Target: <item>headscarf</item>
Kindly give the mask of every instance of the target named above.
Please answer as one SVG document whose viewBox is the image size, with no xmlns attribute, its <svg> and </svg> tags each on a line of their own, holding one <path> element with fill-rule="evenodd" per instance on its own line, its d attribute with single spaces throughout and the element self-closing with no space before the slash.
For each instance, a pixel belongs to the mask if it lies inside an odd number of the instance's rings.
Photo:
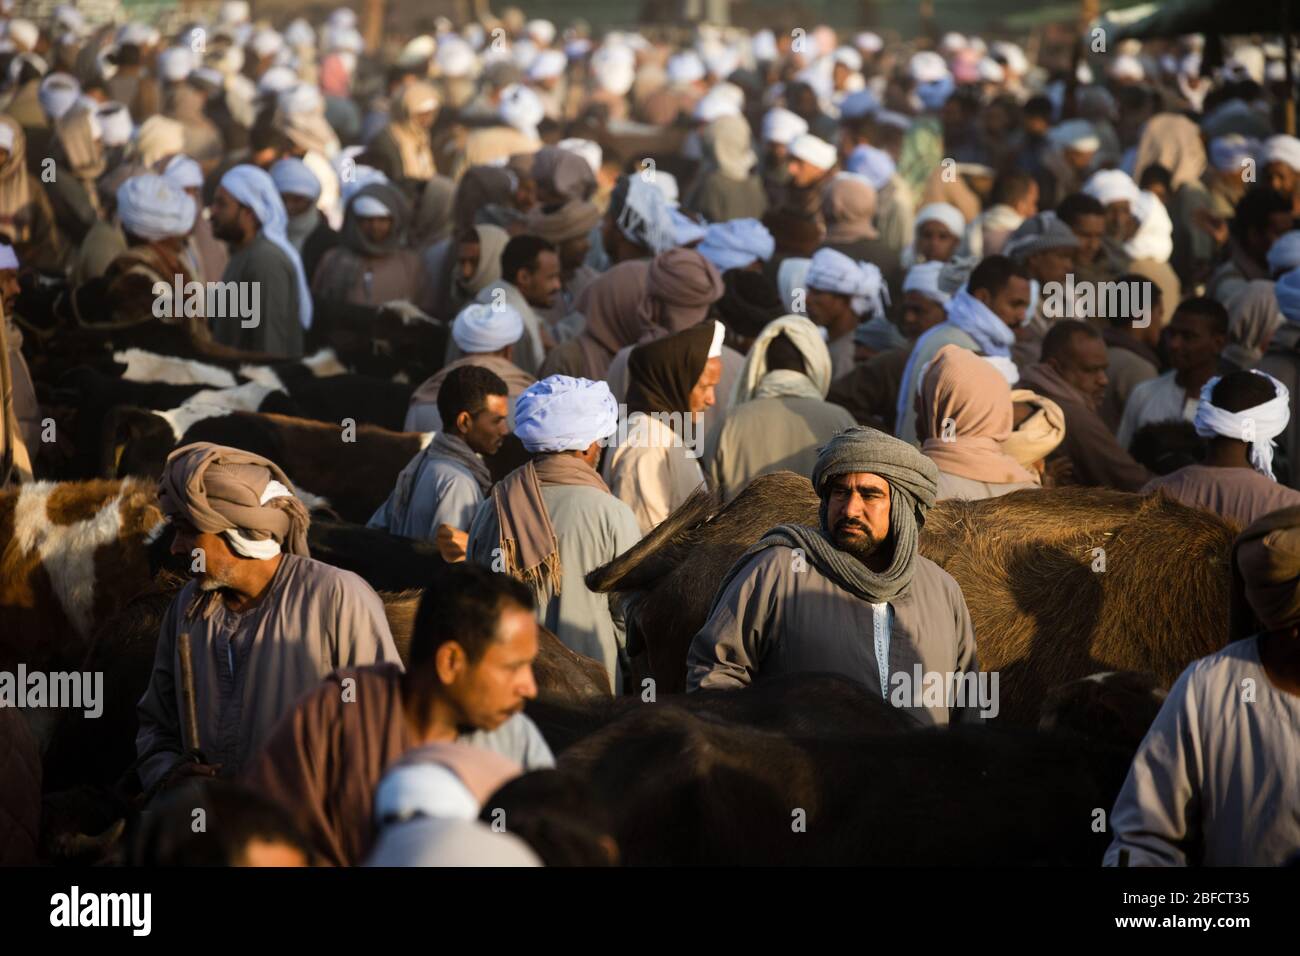
<svg viewBox="0 0 1300 956">
<path fill-rule="evenodd" d="M 1170 171 L 1172 188 L 1175 192 L 1185 184 L 1198 183 L 1207 166 L 1206 152 L 1199 127 L 1187 117 L 1174 113 L 1162 113 L 1152 117 L 1146 122 L 1139 140 L 1133 169 L 1135 178 L 1139 180 L 1146 167 L 1157 163 Z"/>
<path fill-rule="evenodd" d="M 1237 412 L 1229 412 L 1214 405 L 1212 399 L 1213 391 L 1222 378 L 1218 376 L 1212 377 L 1203 386 L 1194 420 L 1195 432 L 1202 437 L 1222 436 L 1233 440 L 1248 442 L 1250 446 L 1249 459 L 1252 466 L 1257 472 L 1275 480 L 1272 465 L 1275 444 L 1274 439 L 1285 431 L 1290 417 L 1290 404 L 1289 391 L 1281 382 L 1264 372 L 1253 368 L 1251 373 L 1265 377 L 1274 385 L 1275 396 L 1263 404 Z"/>
<path fill-rule="evenodd" d="M 352 195 L 347 204 L 343 226 L 340 232 L 341 243 L 352 255 L 337 259 L 332 270 L 317 281 L 320 285 L 319 294 L 324 301 L 344 300 L 360 279 L 366 268 L 366 260 L 388 257 L 406 248 L 410 208 L 403 191 L 389 182 L 372 182 Z M 382 242 L 375 243 L 361 230 L 358 220 L 367 216 L 382 216 L 386 214 L 393 219 L 392 228 Z"/>
<path fill-rule="evenodd" d="M 917 212 L 914 222 L 914 231 L 919 232 L 921 226 L 928 222 L 934 221 L 943 225 L 956 237 L 961 238 L 964 234 L 967 222 L 965 215 L 956 206 L 946 202 L 933 202 L 924 206 Z"/>
<path fill-rule="evenodd" d="M 140 163 L 146 167 L 153 167 L 159 160 L 184 151 L 184 126 L 180 123 L 156 113 L 144 121 L 140 126 L 136 134 L 135 147 Z"/>
<path fill-rule="evenodd" d="M 594 204 L 580 199 L 571 199 L 559 204 L 537 207 L 525 218 L 525 230 L 527 234 L 538 236 L 556 244 L 586 236 L 600 222 L 600 213 Z"/>
<path fill-rule="evenodd" d="M 924 374 L 921 394 L 923 413 L 928 416 L 929 436 L 920 448 L 944 473 L 992 484 L 1039 481 L 1037 474 L 1027 470 L 1005 451 L 1004 444 L 1013 430 L 1013 410 L 1009 387 L 1002 374 L 986 360 L 967 349 L 952 344 L 941 347 Z"/>
<path fill-rule="evenodd" d="M 197 209 L 194 199 L 182 189 L 174 185 L 164 177 L 149 172 L 128 178 L 116 191 L 118 217 L 127 233 L 149 241 L 186 236 L 194 225 Z"/>
<path fill-rule="evenodd" d="M 286 232 L 287 214 L 280 196 L 269 174 L 260 168 L 247 164 L 243 164 L 230 168 L 219 183 L 238 202 L 252 210 L 260 225 L 260 232 L 286 254 L 294 268 L 297 280 L 299 301 L 299 317 L 304 329 L 310 329 L 312 322 L 312 300 L 299 253 L 288 240 Z"/>
<path fill-rule="evenodd" d="M 767 262 L 775 252 L 775 240 L 767 228 L 758 219 L 740 218 L 712 224 L 706 227 L 704 239 L 695 249 L 715 266 L 722 274 L 732 269 L 744 268 L 758 261 Z"/>
<path fill-rule="evenodd" d="M 446 237 L 451 227 L 451 216 L 456 184 L 449 178 L 435 173 L 424 185 L 414 211 L 411 227 L 411 238 L 417 247 L 425 247 Z"/>
<path fill-rule="evenodd" d="M 848 172 L 862 176 L 879 192 L 889 183 L 896 170 L 896 165 L 889 153 L 866 144 L 859 144 L 850 154 L 844 166 Z"/>
<path fill-rule="evenodd" d="M 496 352 L 516 342 L 522 337 L 524 330 L 523 319 L 519 312 L 511 306 L 503 304 L 499 309 L 485 304 L 471 303 L 459 312 L 452 324 L 452 337 L 462 353 L 471 354 Z"/>
<path fill-rule="evenodd" d="M 532 174 L 538 185 L 563 197 L 571 199 L 589 200 L 596 190 L 597 183 L 590 164 L 579 153 L 556 146 L 545 146 L 535 154 L 533 159 Z"/>
<path fill-rule="evenodd" d="M 940 276 L 946 264 L 938 261 L 928 261 L 911 267 L 905 276 L 902 288 L 902 292 L 916 291 L 935 302 L 946 306 L 952 297 L 950 293 L 944 290 L 940 283 Z"/>
<path fill-rule="evenodd" d="M 888 293 L 880 268 L 873 263 L 857 261 L 842 253 L 830 248 L 821 248 L 814 253 L 804 283 L 806 287 L 849 296 L 852 309 L 856 315 L 871 317 L 884 314 L 888 299 Z"/>
<path fill-rule="evenodd" d="M 748 122 L 740 115 L 727 115 L 713 120 L 701 133 L 702 144 L 721 174 L 729 180 L 745 181 L 758 160 L 751 147 L 751 132 Z"/>
<path fill-rule="evenodd" d="M 748 353 L 740 374 L 734 384 L 729 407 L 734 407 L 751 399 L 788 394 L 825 399 L 831 383 L 832 363 L 828 348 L 817 326 L 806 317 L 792 314 L 780 317 L 768 323 L 755 340 Z M 784 334 L 802 355 L 804 374 L 789 370 L 768 370 L 766 353 L 772 341 Z M 803 383 L 793 382 L 794 376 L 803 379 Z"/>
<path fill-rule="evenodd" d="M 1222 351 L 1223 358 L 1240 368 L 1250 368 L 1260 360 L 1263 354 L 1264 344 L 1283 323 L 1274 288 L 1274 283 L 1268 280 L 1250 280 L 1227 302 L 1230 319 L 1229 342 Z"/>
<path fill-rule="evenodd" d="M 509 234 L 501 227 L 485 224 L 473 226 L 478 238 L 480 253 L 475 272 L 468 281 L 463 281 L 457 274 L 456 285 L 467 299 L 472 298 L 488 286 L 501 279 L 501 254 L 509 240 Z"/>
<path fill-rule="evenodd" d="M 158 490 L 159 506 L 167 518 L 181 518 L 201 532 L 224 534 L 236 553 L 264 560 L 286 550 L 296 555 L 308 556 L 307 529 L 310 519 L 305 505 L 294 495 L 289 478 L 278 465 L 259 455 L 207 442 L 198 442 L 173 450 L 166 460 Z"/>
<path fill-rule="evenodd" d="M 781 262 L 777 272 L 778 289 L 786 308 L 792 313 L 802 314 L 802 310 L 796 309 L 795 302 L 796 295 L 806 287 L 806 278 L 811 266 L 811 259 L 798 257 L 788 257 Z"/>
<path fill-rule="evenodd" d="M 856 326 L 852 334 L 853 345 L 879 352 L 906 347 L 908 343 L 906 338 L 894 323 L 881 314 Z"/>
<path fill-rule="evenodd" d="M 616 265 L 597 277 L 579 292 L 574 304 L 574 310 L 585 317 L 585 327 L 576 340 L 582 352 L 585 377 L 596 380 L 603 378 L 615 354 L 621 349 L 636 342 L 644 330 L 637 314 L 645 293 L 650 263 L 645 260 L 630 260 Z"/>
<path fill-rule="evenodd" d="M 467 170 L 458 183 L 453 204 L 452 218 L 454 229 L 458 232 L 473 226 L 478 212 L 485 207 L 510 203 L 515 187 L 514 174 L 502 168 L 486 166 L 474 166 Z"/>
<path fill-rule="evenodd" d="M 1013 389 L 1010 394 L 1013 405 L 1019 403 L 1031 405 L 1034 410 L 1010 435 L 1003 443 L 1003 450 L 1027 469 L 1046 457 L 1060 445 L 1065 435 L 1065 421 L 1063 412 L 1055 402 L 1028 389 Z"/>
<path fill-rule="evenodd" d="M 1300 267 L 1300 230 L 1292 229 L 1277 238 L 1272 244 L 1267 252 L 1266 259 L 1270 275 L 1277 275 L 1295 268 Z"/>
<path fill-rule="evenodd" d="M 710 306 L 720 298 L 723 292 L 722 280 L 717 268 L 694 249 L 672 249 L 655 257 L 648 270 L 645 296 L 638 310 L 638 317 L 643 333 L 655 334 L 659 329 L 674 334 L 695 325 L 708 316 Z"/>
<path fill-rule="evenodd" d="M 967 334 L 975 341 L 980 351 L 987 356 L 1010 357 L 1015 338 L 1014 331 L 982 302 L 971 294 L 968 287 L 963 286 L 947 305 L 947 321 Z"/>
<path fill-rule="evenodd" d="M 427 182 L 436 172 L 429 132 L 413 120 L 414 116 L 440 106 L 434 87 L 422 80 L 406 85 L 392 104 L 388 130 L 398 147 L 401 158 L 403 177 Z"/>
<path fill-rule="evenodd" d="M 594 442 L 612 435 L 617 426 L 618 406 L 606 383 L 560 375 L 553 375 L 536 383 L 518 397 L 515 407 L 515 431 L 527 451 L 534 454 L 584 450 Z"/>
<path fill-rule="evenodd" d="M 774 545 L 801 549 L 821 573 L 850 594 L 869 603 L 890 602 L 907 593 L 913 577 L 921 527 L 937 493 L 938 469 L 933 462 L 908 443 L 870 427 L 856 426 L 839 433 L 821 449 L 812 476 L 813 487 L 821 499 L 818 528 L 787 524 L 771 529 L 731 567 L 714 596 L 723 594 L 731 581 L 752 556 Z M 832 478 L 851 473 L 870 473 L 885 479 L 891 487 L 890 536 L 893 547 L 892 561 L 886 570 L 877 574 L 852 555 L 836 547 L 827 525 L 828 497 L 827 484 Z"/>
<path fill-rule="evenodd" d="M 825 243 L 845 243 L 878 238 L 879 234 L 873 222 L 876 211 L 877 197 L 876 189 L 865 178 L 849 173 L 843 173 L 833 178 L 823 193 L 822 211 L 827 227 Z"/>
<path fill-rule="evenodd" d="M 337 135 L 325 115 L 325 102 L 318 87 L 307 83 L 297 83 L 277 93 L 273 127 L 285 135 L 294 146 L 307 152 L 314 153 L 328 160 L 339 155 L 341 146 Z"/>
<path fill-rule="evenodd" d="M 1016 230 L 1003 247 L 1003 254 L 1022 264 L 1035 254 L 1060 248 L 1077 249 L 1079 245 L 1078 239 L 1069 227 L 1049 210 L 1028 218 Z"/>
<path fill-rule="evenodd" d="M 619 229 L 628 240 L 655 255 L 671 250 L 676 244 L 675 232 L 670 211 L 662 192 L 655 186 L 645 181 L 640 174 L 623 175 L 611 196 L 609 211 Z"/>
<path fill-rule="evenodd" d="M 92 206 L 98 211 L 98 195 L 94 183 L 105 171 L 105 159 L 97 137 L 97 123 L 94 109 L 78 103 L 66 111 L 55 123 L 56 135 L 67 162 L 67 168 L 77 180 L 81 181 Z"/>
<path fill-rule="evenodd" d="M 1269 631 L 1290 629 L 1300 623 L 1300 506 L 1292 506 L 1268 514 L 1248 526 L 1235 540 L 1232 551 L 1233 587 L 1233 638 L 1247 637 L 1260 626 Z"/>
<path fill-rule="evenodd" d="M 1173 225 L 1165 206 L 1156 195 L 1148 191 L 1142 191 L 1133 212 L 1140 222 L 1137 232 L 1124 245 L 1124 252 L 1133 259 L 1144 259 L 1167 263 L 1173 251 Z"/>
<path fill-rule="evenodd" d="M 32 224 L 34 216 L 32 187 L 26 167 L 26 137 L 21 127 L 7 115 L 0 114 L 0 125 L 12 141 L 8 157 L 0 168 L 0 229 L 8 233 L 17 245 L 30 241 Z"/>
<path fill-rule="evenodd" d="M 201 167 L 195 160 L 183 154 L 177 154 L 166 163 L 160 172 L 163 178 L 178 189 L 201 189 L 204 183 L 204 178 Z"/>
<path fill-rule="evenodd" d="M 628 412 L 689 414 L 690 395 L 704 371 L 716 332 L 717 322 L 703 322 L 696 326 L 636 347 L 631 352 L 628 359 L 628 384 L 626 402 Z"/>
<path fill-rule="evenodd" d="M 723 273 L 724 293 L 715 306 L 716 314 L 729 329 L 746 338 L 753 339 L 760 335 L 768 323 L 782 316 L 787 311 L 775 283 L 760 271 L 746 270 L 730 270 Z"/>
<path fill-rule="evenodd" d="M 68 73 L 54 72 L 46 75 L 39 84 L 38 93 L 38 100 L 50 123 L 54 124 L 69 110 L 75 105 L 81 94 L 80 84 Z"/>
</svg>

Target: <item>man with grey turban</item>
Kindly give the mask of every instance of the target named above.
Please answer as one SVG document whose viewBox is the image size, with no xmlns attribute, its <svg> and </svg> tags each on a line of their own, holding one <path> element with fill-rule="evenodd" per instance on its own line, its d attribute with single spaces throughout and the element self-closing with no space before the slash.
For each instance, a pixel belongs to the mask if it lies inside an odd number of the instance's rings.
<svg viewBox="0 0 1300 956">
<path fill-rule="evenodd" d="M 170 552 L 188 563 L 194 578 L 180 591 L 163 618 L 150 683 L 138 706 L 139 729 L 136 740 L 141 780 L 147 790 L 171 777 L 233 775 L 254 755 L 281 716 L 308 690 L 336 668 L 399 660 L 380 598 L 358 575 L 309 558 L 307 548 L 308 513 L 282 469 L 266 458 L 236 449 L 203 442 L 179 447 L 168 456 L 159 486 L 159 504 L 174 534 Z M 186 705 L 180 673 L 182 634 L 191 644 L 198 739 L 190 739 L 181 722 Z M 201 763 L 187 759 L 192 750 L 201 754 Z"/>
<path fill-rule="evenodd" d="M 819 528 L 783 524 L 768 531 L 727 573 L 717 591 L 709 618 L 691 643 L 687 664 L 687 690 L 746 687 L 765 676 L 804 672 L 832 672 L 852 678 L 925 723 L 941 725 L 973 716 L 972 677 L 978 673 L 975 639 L 966 604 L 956 580 L 918 552 L 919 532 L 936 495 L 938 468 L 911 445 L 868 427 L 852 427 L 834 437 L 819 453 L 811 478 L 820 500 Z M 958 698 L 954 687 L 968 691 Z"/>
<path fill-rule="evenodd" d="M 528 586 L 537 601 L 537 619 L 571 649 L 603 663 L 615 694 L 621 693 L 620 653 L 625 643 L 625 620 L 609 595 L 590 591 L 584 576 L 631 548 L 642 538 L 638 522 L 630 507 L 614 496 L 596 469 L 602 447 L 619 429 L 619 408 L 606 383 L 554 374 L 527 389 L 515 403 L 515 432 L 534 459 L 499 481 L 479 508 L 470 527 L 467 560 L 509 574 Z"/>
</svg>

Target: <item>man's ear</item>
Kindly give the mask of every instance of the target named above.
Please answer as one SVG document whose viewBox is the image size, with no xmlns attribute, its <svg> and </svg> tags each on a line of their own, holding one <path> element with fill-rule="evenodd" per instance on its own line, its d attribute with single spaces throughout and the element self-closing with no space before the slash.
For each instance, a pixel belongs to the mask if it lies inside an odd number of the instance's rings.
<svg viewBox="0 0 1300 956">
<path fill-rule="evenodd" d="M 454 422 L 454 427 L 459 434 L 463 436 L 471 430 L 473 423 L 473 416 L 467 411 L 462 410 L 457 416 Z"/>
<path fill-rule="evenodd" d="M 435 652 L 435 665 L 440 684 L 447 685 L 454 683 L 455 679 L 463 673 L 467 664 L 467 658 L 461 645 L 453 640 L 444 642 Z"/>
<path fill-rule="evenodd" d="M 989 289 L 981 288 L 970 292 L 971 296 L 987 307 L 991 307 L 993 296 Z"/>
</svg>

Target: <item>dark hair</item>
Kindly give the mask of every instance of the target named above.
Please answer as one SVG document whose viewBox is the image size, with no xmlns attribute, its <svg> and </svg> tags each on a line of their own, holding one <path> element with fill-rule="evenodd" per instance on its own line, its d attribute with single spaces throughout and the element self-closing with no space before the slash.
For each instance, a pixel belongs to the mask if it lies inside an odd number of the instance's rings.
<svg viewBox="0 0 1300 956">
<path fill-rule="evenodd" d="M 532 612 L 535 606 L 532 593 L 525 585 L 504 573 L 497 573 L 466 561 L 450 566 L 440 582 L 423 590 L 412 630 L 407 673 L 412 674 L 424 669 L 432 670 L 435 654 L 444 643 L 454 640 L 462 647 L 471 663 L 479 661 L 496 637 L 500 614 L 512 607 Z"/>
<path fill-rule="evenodd" d="M 470 226 L 457 232 L 455 237 L 455 241 L 457 245 L 467 244 L 480 245 L 482 241 L 480 235 L 475 226 Z"/>
<path fill-rule="evenodd" d="M 1146 190 L 1152 185 L 1162 185 L 1167 191 L 1172 192 L 1172 176 L 1170 171 L 1159 163 L 1152 163 L 1145 168 L 1141 174 L 1138 183 L 1140 189 Z"/>
<path fill-rule="evenodd" d="M 1029 193 L 1036 181 L 1032 175 L 1020 170 L 1009 170 L 1000 174 L 995 181 L 992 190 L 991 199 L 994 204 L 1012 205 L 1021 200 Z"/>
<path fill-rule="evenodd" d="M 1193 423 L 1183 420 L 1153 422 L 1139 428 L 1131 441 L 1129 450 L 1134 459 L 1156 475 L 1167 475 L 1187 465 L 1201 463 L 1205 459 L 1206 441 L 1197 435 Z"/>
<path fill-rule="evenodd" d="M 768 344 L 766 355 L 766 366 L 768 371 L 779 370 L 790 370 L 806 374 L 806 366 L 802 355 L 794 342 L 783 332 L 772 339 Z"/>
<path fill-rule="evenodd" d="M 1267 377 L 1249 370 L 1240 370 L 1224 375 L 1212 391 L 1211 400 L 1214 406 L 1229 412 L 1239 412 L 1258 406 L 1274 399 L 1277 393 L 1274 385 Z"/>
<path fill-rule="evenodd" d="M 312 849 L 285 808 L 258 791 L 233 781 L 217 779 L 187 783 L 161 796 L 142 819 L 131 843 L 131 863 L 137 866 L 233 866 L 241 863 L 248 846 L 253 840 L 286 844 L 300 851 L 308 863 L 312 863 Z M 203 827 L 196 831 L 197 810 L 202 810 Z"/>
<path fill-rule="evenodd" d="M 1080 192 L 1076 192 L 1065 197 L 1058 205 L 1056 211 L 1057 217 L 1073 229 L 1080 217 L 1086 215 L 1105 217 L 1105 208 L 1099 200 L 1092 196 Z"/>
<path fill-rule="evenodd" d="M 1146 295 L 1152 308 L 1162 300 L 1162 291 L 1158 285 L 1147 277 L 1132 273 L 1122 275 L 1115 281 L 1117 285 L 1128 285 L 1126 302 L 1130 306 L 1127 313 L 1117 310 L 1116 314 L 1108 314 L 1105 318 L 1110 325 L 1117 328 L 1130 327 L 1136 314 L 1135 310 L 1136 304 L 1142 301 L 1142 296 Z"/>
<path fill-rule="evenodd" d="M 484 802 L 479 820 L 489 825 L 504 822 L 506 830 L 523 840 L 541 859 L 545 866 L 608 866 L 613 864 L 600 840 L 612 836 L 613 826 L 608 811 L 595 796 L 589 784 L 571 771 L 545 769 L 524 774 L 509 781 Z"/>
<path fill-rule="evenodd" d="M 1029 281 L 1031 277 L 1025 265 L 1002 255 L 992 255 L 983 259 L 970 274 L 968 281 L 968 289 L 972 294 L 979 290 L 986 290 L 992 297 L 1000 294 L 1012 277 L 1018 277 Z"/>
<path fill-rule="evenodd" d="M 1058 320 L 1050 327 L 1043 340 L 1041 348 L 1041 361 L 1046 362 L 1054 358 L 1063 357 L 1071 347 L 1074 338 L 1081 335 L 1093 339 L 1101 338 L 1101 333 L 1095 326 L 1083 321 L 1072 319 Z"/>
<path fill-rule="evenodd" d="M 1212 334 L 1224 336 L 1228 334 L 1230 324 L 1227 309 L 1217 300 L 1207 296 L 1200 296 L 1183 300 L 1176 308 L 1174 315 L 1189 314 L 1200 316 L 1209 320 Z"/>
<path fill-rule="evenodd" d="M 1230 232 L 1239 240 L 1244 240 L 1252 230 L 1265 228 L 1271 216 L 1278 213 L 1292 213 L 1292 199 L 1266 185 L 1258 184 L 1247 191 L 1237 204 L 1230 225 Z"/>
<path fill-rule="evenodd" d="M 497 374 L 482 366 L 467 364 L 450 370 L 439 388 L 436 404 L 442 421 L 444 430 L 451 434 L 455 433 L 455 421 L 461 412 L 468 412 L 472 417 L 484 409 L 488 396 L 508 396 L 508 386 Z"/>
<path fill-rule="evenodd" d="M 546 239 L 533 235 L 524 234 L 513 237 L 508 241 L 501 254 L 502 279 L 513 284 L 520 270 L 534 271 L 537 267 L 537 260 L 542 252 L 556 252 L 556 246 Z"/>
<path fill-rule="evenodd" d="M 1025 102 L 1023 109 L 1023 113 L 1026 118 L 1032 117 L 1045 119 L 1051 121 L 1054 110 L 1051 100 L 1046 95 L 1035 95 Z"/>
</svg>

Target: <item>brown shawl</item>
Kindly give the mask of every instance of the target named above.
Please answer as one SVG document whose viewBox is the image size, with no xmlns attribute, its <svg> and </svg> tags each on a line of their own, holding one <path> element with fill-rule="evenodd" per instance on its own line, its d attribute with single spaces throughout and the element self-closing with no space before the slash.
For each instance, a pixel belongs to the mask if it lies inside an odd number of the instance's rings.
<svg viewBox="0 0 1300 956">
<path fill-rule="evenodd" d="M 615 354 L 621 349 L 636 342 L 644 329 L 637 313 L 645 294 L 650 264 L 648 260 L 628 260 L 612 267 L 583 289 L 575 299 L 574 310 L 585 317 L 585 328 L 576 340 L 585 367 L 579 376 L 594 380 L 603 379 Z"/>
<path fill-rule="evenodd" d="M 575 485 L 596 488 L 609 494 L 608 487 L 595 470 L 568 452 L 542 455 L 508 475 L 493 488 L 492 497 L 500 530 L 500 546 L 505 557 L 507 573 L 538 591 L 553 596 L 560 595 L 563 575 L 556 535 L 542 496 L 542 487 L 546 485 Z"/>
<path fill-rule="evenodd" d="M 427 181 L 435 175 L 436 171 L 431 145 L 429 130 L 415 122 L 413 118 L 421 106 L 432 100 L 436 111 L 438 104 L 437 92 L 427 82 L 418 81 L 405 87 L 392 105 L 391 115 L 392 119 L 387 129 L 398 147 L 402 164 L 402 173 L 406 178 Z"/>
<path fill-rule="evenodd" d="M 715 322 L 707 321 L 685 331 L 638 346 L 631 351 L 628 361 L 628 387 L 626 401 L 628 412 L 690 414 L 690 396 L 704 371 L 715 330 Z"/>
</svg>

